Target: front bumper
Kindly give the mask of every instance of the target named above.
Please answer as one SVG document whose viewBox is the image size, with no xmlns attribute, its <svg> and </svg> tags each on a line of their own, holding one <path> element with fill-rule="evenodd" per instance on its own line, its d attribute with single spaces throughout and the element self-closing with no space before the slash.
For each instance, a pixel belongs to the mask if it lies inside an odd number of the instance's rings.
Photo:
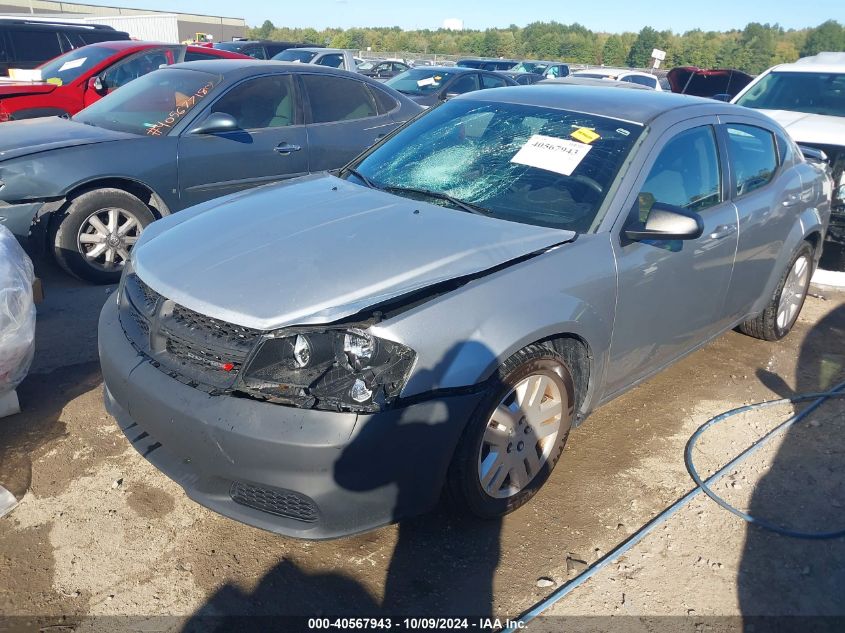
<svg viewBox="0 0 845 633">
<path fill-rule="evenodd" d="M 99 346 L 106 406 L 137 451 L 178 484 L 198 503 L 233 519 L 280 534 L 309 539 L 329 539 L 361 532 L 427 511 L 437 503 L 451 456 L 467 421 L 481 397 L 481 392 L 445 397 L 371 415 L 300 409 L 225 395 L 213 396 L 180 383 L 156 368 L 131 346 L 120 324 L 115 300 L 105 304 L 99 322 Z"/>
<path fill-rule="evenodd" d="M 45 203 L 43 202 L 35 202 L 16 204 L 10 204 L 0 200 L 0 225 L 6 226 L 14 235 L 21 237 L 27 237 L 34 221 L 38 213 Z"/>
</svg>

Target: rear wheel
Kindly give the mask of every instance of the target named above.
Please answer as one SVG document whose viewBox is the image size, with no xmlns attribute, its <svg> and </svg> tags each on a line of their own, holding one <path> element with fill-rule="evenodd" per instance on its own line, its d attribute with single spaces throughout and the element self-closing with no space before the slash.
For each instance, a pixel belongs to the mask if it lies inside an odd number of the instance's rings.
<svg viewBox="0 0 845 633">
<path fill-rule="evenodd" d="M 738 329 L 746 335 L 765 340 L 774 341 L 785 337 L 791 330 L 797 320 L 807 295 L 813 270 L 813 249 L 806 241 L 793 258 L 783 275 L 769 304 L 760 315 L 741 324 Z"/>
<path fill-rule="evenodd" d="M 548 479 L 562 452 L 571 426 L 573 414 L 573 379 L 561 355 L 543 345 L 530 345 L 507 360 L 499 370 L 495 382 L 469 422 L 449 468 L 447 493 L 458 509 L 483 518 L 494 518 L 507 514 L 527 502 Z"/>
<path fill-rule="evenodd" d="M 144 228 L 156 219 L 147 205 L 135 196 L 119 189 L 98 189 L 81 195 L 73 200 L 62 217 L 53 221 L 52 239 L 56 261 L 69 273 L 84 280 L 104 284 L 117 282 L 131 250 Z"/>
</svg>

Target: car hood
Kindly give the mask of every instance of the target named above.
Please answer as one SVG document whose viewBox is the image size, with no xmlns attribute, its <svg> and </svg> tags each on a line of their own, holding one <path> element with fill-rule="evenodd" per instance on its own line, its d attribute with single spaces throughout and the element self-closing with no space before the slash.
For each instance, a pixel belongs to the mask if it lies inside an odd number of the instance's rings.
<svg viewBox="0 0 845 633">
<path fill-rule="evenodd" d="M 57 117 L 49 117 L 7 122 L 0 125 L 0 161 L 56 149 L 137 137 L 131 134 L 113 131 Z"/>
<path fill-rule="evenodd" d="M 52 92 L 56 89 L 57 85 L 44 82 L 38 82 L 18 81 L 6 79 L 0 79 L 0 98 L 31 95 L 38 94 L 47 94 Z"/>
<path fill-rule="evenodd" d="M 760 110 L 783 126 L 795 141 L 801 143 L 814 143 L 828 145 L 840 145 L 845 146 L 845 117 L 822 115 L 780 110 Z"/>
<path fill-rule="evenodd" d="M 259 189 L 207 206 L 199 213 L 188 210 L 153 224 L 154 237 L 140 242 L 134 252 L 134 268 L 139 277 L 157 292 L 196 312 L 247 327 L 269 330 L 284 326 L 329 323 L 355 314 L 369 307 L 445 281 L 481 273 L 511 261 L 574 239 L 574 232 L 508 222 L 392 195 L 322 174 Z"/>
</svg>

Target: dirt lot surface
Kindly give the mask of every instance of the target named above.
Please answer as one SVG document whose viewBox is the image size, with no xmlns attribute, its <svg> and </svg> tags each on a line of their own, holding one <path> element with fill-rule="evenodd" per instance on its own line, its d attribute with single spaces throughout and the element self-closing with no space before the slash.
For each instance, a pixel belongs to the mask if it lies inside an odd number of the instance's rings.
<svg viewBox="0 0 845 633">
<path fill-rule="evenodd" d="M 0 420 L 0 482 L 22 501 L 0 524 L 0 616 L 0 628 L 70 630 L 83 621 L 82 628 L 149 630 L 203 630 L 222 621 L 189 619 L 223 615 L 414 614 L 428 617 L 462 613 L 515 617 L 584 569 L 693 487 L 683 463 L 683 448 L 690 434 L 710 416 L 743 404 L 822 389 L 845 379 L 845 295 L 830 291 L 809 299 L 795 331 L 783 343 L 765 343 L 731 332 L 596 413 L 573 434 L 554 475 L 532 503 L 498 523 L 455 520 L 442 511 L 364 535 L 332 542 L 298 542 L 235 523 L 195 504 L 133 450 L 103 408 L 101 381 L 96 355 L 96 317 L 109 289 L 81 285 L 40 263 L 48 299 L 39 309 L 38 351 L 32 373 L 19 390 L 24 413 Z M 681 616 L 666 631 L 694 625 L 700 617 L 786 614 L 845 615 L 845 541 L 798 541 L 755 530 L 701 496 L 622 558 L 552 607 L 557 616 L 591 615 L 583 626 L 606 631 L 612 622 L 638 623 L 632 630 L 657 630 L 637 618 L 604 618 L 595 616 Z M 845 528 L 843 400 L 826 406 L 723 479 L 716 489 L 752 513 L 805 529 Z M 737 418 L 704 437 L 695 456 L 703 472 L 723 464 L 788 413 L 786 408 Z M 528 630 L 561 629 L 560 617 L 534 622 Z M 84 619 L 110 615 L 133 616 L 128 619 Z M 739 620 L 726 620 L 725 628 L 739 626 Z"/>
</svg>

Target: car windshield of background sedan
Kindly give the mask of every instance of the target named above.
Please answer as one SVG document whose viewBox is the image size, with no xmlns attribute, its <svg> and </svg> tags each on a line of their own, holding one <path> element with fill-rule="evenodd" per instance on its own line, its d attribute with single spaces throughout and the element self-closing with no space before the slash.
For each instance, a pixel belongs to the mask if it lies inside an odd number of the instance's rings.
<svg viewBox="0 0 845 633">
<path fill-rule="evenodd" d="M 117 51 L 108 47 L 86 46 L 71 51 L 43 64 L 39 68 L 42 80 L 57 85 L 65 85 L 72 82 L 110 57 L 114 55 Z"/>
<path fill-rule="evenodd" d="M 271 59 L 278 61 L 309 63 L 318 54 L 315 52 L 302 50 L 300 49 L 288 49 L 276 55 Z"/>
<path fill-rule="evenodd" d="M 764 77 L 737 101 L 738 105 L 757 109 L 782 110 L 822 115 L 845 116 L 845 73 L 793 72 L 773 72 Z"/>
<path fill-rule="evenodd" d="M 426 95 L 437 91 L 455 74 L 439 70 L 434 70 L 423 68 L 409 69 L 384 83 L 402 93 L 410 95 Z"/>
<path fill-rule="evenodd" d="M 222 79 L 219 75 L 184 69 L 161 69 L 130 82 L 118 91 L 110 94 L 73 117 L 73 120 L 103 128 L 141 135 L 164 136 L 191 110 L 205 100 Z"/>
<path fill-rule="evenodd" d="M 446 103 L 407 127 L 363 158 L 350 172 L 350 178 L 356 178 L 364 184 L 396 194 L 521 223 L 585 232 L 593 227 L 602 204 L 624 161 L 643 129 L 639 124 L 578 112 L 508 103 L 490 103 L 461 99 Z"/>
</svg>

